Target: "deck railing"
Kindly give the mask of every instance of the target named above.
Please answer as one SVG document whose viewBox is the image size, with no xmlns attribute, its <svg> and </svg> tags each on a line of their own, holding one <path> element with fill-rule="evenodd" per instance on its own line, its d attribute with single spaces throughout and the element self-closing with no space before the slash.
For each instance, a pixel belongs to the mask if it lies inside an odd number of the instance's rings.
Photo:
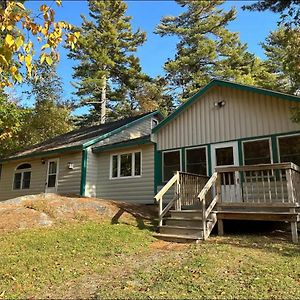
<svg viewBox="0 0 300 300">
<path fill-rule="evenodd" d="M 300 168 L 296 165 L 292 163 L 278 163 L 276 164 L 267 164 L 243 166 L 218 167 L 215 169 L 221 177 L 221 198 L 223 202 L 244 202 L 261 204 L 274 203 L 278 203 L 282 204 L 287 203 L 294 203 L 300 201 Z"/>
<path fill-rule="evenodd" d="M 163 218 L 169 210 L 173 207 L 177 210 L 181 210 L 185 206 L 195 206 L 199 205 L 198 195 L 205 185 L 209 179 L 209 177 L 183 172 L 177 171 L 174 175 L 157 194 L 154 198 L 159 204 L 159 226 L 162 226 L 162 222 Z M 174 195 L 170 202 L 164 207 L 163 203 L 164 201 L 164 196 L 172 189 L 174 189 Z"/>
</svg>

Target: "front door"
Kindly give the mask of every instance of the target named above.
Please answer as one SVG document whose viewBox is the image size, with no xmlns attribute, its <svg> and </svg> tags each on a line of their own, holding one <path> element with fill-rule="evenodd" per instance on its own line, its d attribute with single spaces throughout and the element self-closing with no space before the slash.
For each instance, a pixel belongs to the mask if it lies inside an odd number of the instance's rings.
<svg viewBox="0 0 300 300">
<path fill-rule="evenodd" d="M 46 188 L 46 193 L 56 193 L 57 191 L 58 173 L 58 159 L 53 159 L 48 161 L 47 177 Z"/>
<path fill-rule="evenodd" d="M 222 167 L 231 166 L 239 166 L 238 151 L 238 146 L 237 142 L 228 142 L 226 143 L 215 144 L 211 146 L 212 167 L 213 171 L 217 166 L 224 166 Z M 233 172 L 229 173 L 221 173 L 221 181 L 222 201 L 227 202 L 233 202 L 242 201 L 242 195 L 239 183 L 239 172 Z"/>
</svg>

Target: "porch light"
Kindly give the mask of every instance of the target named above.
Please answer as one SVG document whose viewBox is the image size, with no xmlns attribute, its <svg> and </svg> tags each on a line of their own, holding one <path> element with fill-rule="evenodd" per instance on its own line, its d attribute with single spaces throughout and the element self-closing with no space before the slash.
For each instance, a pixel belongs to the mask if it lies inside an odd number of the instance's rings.
<svg viewBox="0 0 300 300">
<path fill-rule="evenodd" d="M 72 162 L 68 162 L 68 169 L 72 169 L 73 171 L 74 167 L 74 164 Z"/>
<path fill-rule="evenodd" d="M 221 101 L 215 102 L 214 105 L 215 107 L 219 107 L 220 108 L 224 106 L 225 106 L 226 102 L 223 100 Z"/>
</svg>

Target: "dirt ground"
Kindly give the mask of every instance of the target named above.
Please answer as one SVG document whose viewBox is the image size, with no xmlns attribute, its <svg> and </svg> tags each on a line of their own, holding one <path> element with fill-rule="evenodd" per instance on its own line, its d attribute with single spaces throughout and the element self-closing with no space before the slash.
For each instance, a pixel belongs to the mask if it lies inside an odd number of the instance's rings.
<svg viewBox="0 0 300 300">
<path fill-rule="evenodd" d="M 110 218 L 113 223 L 123 222 L 134 223 L 138 226 L 143 226 L 145 220 L 151 221 L 156 214 L 156 210 L 155 206 L 147 205 L 142 205 L 113 201 L 109 201 L 93 198 L 84 198 L 73 195 L 64 196 L 51 194 L 40 194 L 32 196 L 25 196 L 1 202 L 0 203 L 0 231 L 10 231 L 20 229 L 32 228 L 50 226 L 60 223 L 74 222 L 88 220 L 98 220 Z"/>
</svg>

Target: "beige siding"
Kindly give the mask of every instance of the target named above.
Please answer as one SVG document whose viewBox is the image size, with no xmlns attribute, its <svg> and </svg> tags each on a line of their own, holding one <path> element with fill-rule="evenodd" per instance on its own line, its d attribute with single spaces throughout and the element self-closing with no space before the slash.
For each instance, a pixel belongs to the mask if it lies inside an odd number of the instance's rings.
<svg viewBox="0 0 300 300">
<path fill-rule="evenodd" d="M 92 153 L 92 147 L 88 148 L 88 155 L 87 168 L 87 172 L 86 187 L 85 196 L 90 197 L 96 197 L 96 188 L 98 175 L 98 171 L 99 167 L 98 166 L 99 162 L 99 158 L 97 154 Z"/>
<path fill-rule="evenodd" d="M 233 140 L 241 138 L 265 135 L 300 130 L 300 125 L 292 122 L 290 119 L 291 115 L 290 111 L 291 107 L 300 107 L 299 103 L 294 102 L 252 92 L 233 89 L 225 87 L 214 87 L 206 93 L 189 107 L 178 115 L 175 119 L 158 131 L 157 136 L 157 140 L 158 150 L 166 149 L 210 143 Z M 215 107 L 215 103 L 222 100 L 226 102 L 225 106 L 221 108 Z"/>
<path fill-rule="evenodd" d="M 132 126 L 127 129 L 125 129 L 119 133 L 115 134 L 110 137 L 105 139 L 94 145 L 93 146 L 93 147 L 97 147 L 120 142 L 138 138 L 148 135 L 151 133 L 151 116 L 149 116 L 149 117 L 140 122 L 139 122 L 135 125 Z"/>
<path fill-rule="evenodd" d="M 59 159 L 59 166 L 58 189 L 58 193 L 65 194 L 69 193 L 72 194 L 80 194 L 81 174 L 81 166 L 82 154 L 83 153 L 79 152 L 78 153 L 70 154 L 62 156 Z M 74 168 L 72 169 L 68 169 L 68 163 L 70 162 L 74 164 Z"/>
<path fill-rule="evenodd" d="M 142 146 L 137 146 L 133 148 L 128 148 L 118 151 L 101 153 L 99 154 L 98 169 L 97 194 L 98 198 L 128 201 L 143 203 L 153 203 L 154 189 L 154 145 L 144 145 Z M 142 176 L 137 178 L 110 179 L 110 158 L 111 154 L 135 151 L 141 150 L 142 154 Z"/>
<path fill-rule="evenodd" d="M 36 194 L 45 192 L 45 188 L 47 177 L 47 159 L 45 159 L 44 165 L 41 158 L 37 158 L 35 159 L 28 159 L 28 160 L 12 162 L 3 164 L 2 170 L 2 174 L 0 182 L 0 201 L 26 195 Z M 68 193 L 79 194 L 80 190 L 81 172 L 81 153 L 75 153 L 73 154 L 68 154 L 58 157 L 50 157 L 53 158 L 59 158 L 58 192 L 59 193 Z M 31 172 L 31 180 L 30 189 L 26 190 L 13 190 L 12 186 L 13 186 L 14 171 L 18 165 L 26 162 L 30 163 L 32 167 Z M 68 162 L 71 162 L 75 165 L 73 170 L 68 169 Z"/>
</svg>

